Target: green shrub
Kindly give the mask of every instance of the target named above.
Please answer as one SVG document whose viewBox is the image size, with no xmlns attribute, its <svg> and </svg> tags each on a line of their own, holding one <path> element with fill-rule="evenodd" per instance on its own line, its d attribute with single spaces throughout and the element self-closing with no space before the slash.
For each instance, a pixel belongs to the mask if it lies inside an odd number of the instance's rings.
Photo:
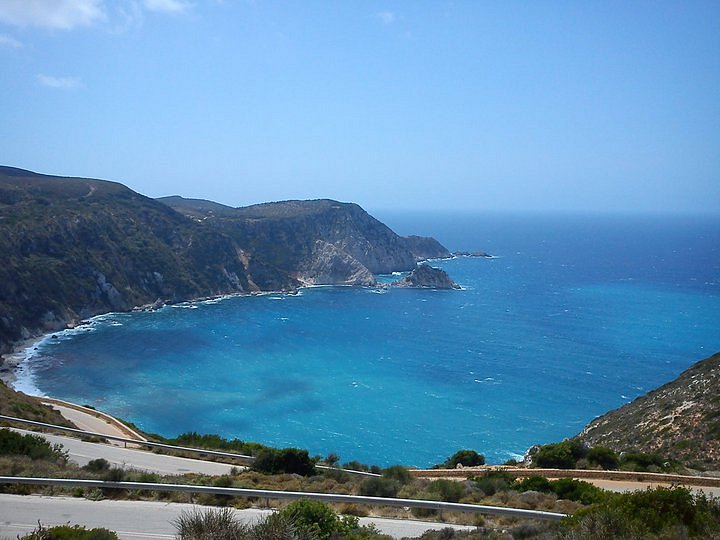
<svg viewBox="0 0 720 540">
<path fill-rule="evenodd" d="M 399 465 L 395 465 L 382 470 L 382 477 L 384 478 L 398 481 L 400 484 L 404 485 L 409 483 L 412 481 L 412 477 L 406 467 Z"/>
<path fill-rule="evenodd" d="M 221 450 L 249 455 L 255 455 L 261 450 L 268 447 L 257 443 L 247 442 L 236 439 L 228 440 L 216 434 L 199 434 L 196 432 L 188 432 L 180 435 L 173 439 L 168 439 L 157 437 L 171 445 Z"/>
<path fill-rule="evenodd" d="M 614 470 L 619 468 L 620 461 L 616 453 L 611 449 L 604 447 L 594 447 L 589 449 L 585 457 L 591 465 L 599 466 L 606 470 Z"/>
<path fill-rule="evenodd" d="M 342 464 L 342 468 L 346 469 L 366 472 L 370 472 L 376 474 L 381 474 L 381 470 L 379 466 L 375 465 L 367 465 L 355 460 Z"/>
<path fill-rule="evenodd" d="M 369 478 L 363 481 L 359 488 L 360 495 L 365 496 L 391 498 L 395 497 L 402 486 L 400 482 L 391 478 L 381 477 L 376 477 L 372 478 Z"/>
<path fill-rule="evenodd" d="M 332 468 L 323 470 L 322 473 L 326 478 L 334 480 L 339 483 L 348 483 L 351 479 L 351 475 L 341 469 Z"/>
<path fill-rule="evenodd" d="M 543 468 L 551 468 L 570 469 L 575 468 L 577 461 L 585 457 L 587 453 L 587 449 L 582 442 L 576 439 L 572 439 L 556 443 L 541 446 L 537 452 L 533 457 L 533 464 L 538 467 Z"/>
<path fill-rule="evenodd" d="M 229 476 L 223 475 L 218 477 L 213 480 L 213 486 L 218 487 L 225 488 L 229 488 L 233 486 L 233 479 Z"/>
<path fill-rule="evenodd" d="M 177 539 L 182 540 L 238 540 L 245 537 L 246 528 L 235 519 L 233 510 L 227 508 L 209 509 L 194 509 L 190 511 L 183 511 L 177 519 L 173 521 L 177 531 Z"/>
<path fill-rule="evenodd" d="M 552 483 L 546 478 L 542 476 L 532 476 L 521 480 L 517 480 L 511 484 L 510 488 L 519 492 L 534 491 L 545 493 L 552 493 L 553 491 Z"/>
<path fill-rule="evenodd" d="M 580 502 L 586 505 L 595 503 L 603 500 L 605 493 L 603 490 L 587 482 L 569 478 L 563 478 L 550 483 L 552 490 L 559 498 Z"/>
<path fill-rule="evenodd" d="M 567 478 L 551 481 L 544 477 L 538 476 L 533 476 L 520 480 L 516 480 L 510 487 L 514 490 L 522 492 L 527 491 L 535 491 L 545 493 L 555 493 L 559 498 L 569 500 L 581 502 L 587 505 L 603 500 L 605 493 L 603 490 L 587 482 Z"/>
<path fill-rule="evenodd" d="M 94 472 L 100 472 L 107 471 L 110 467 L 110 463 L 106 459 L 102 458 L 97 458 L 99 459 L 94 459 L 88 462 L 83 468 L 89 471 Z"/>
<path fill-rule="evenodd" d="M 513 480 L 512 476 L 503 471 L 488 471 L 484 476 L 474 479 L 475 486 L 483 492 L 487 496 L 491 496 L 498 492 L 509 490 Z"/>
<path fill-rule="evenodd" d="M 431 493 L 436 493 L 440 496 L 440 500 L 446 502 L 459 502 L 464 495 L 466 490 L 464 485 L 460 482 L 444 479 L 440 479 L 431 483 L 428 489 Z"/>
<path fill-rule="evenodd" d="M 663 469 L 665 461 L 662 457 L 654 453 L 645 453 L 633 451 L 621 453 L 620 460 L 620 467 L 624 470 L 629 470 L 643 472 L 651 472 Z"/>
<path fill-rule="evenodd" d="M 107 481 L 120 482 L 124 481 L 126 478 L 126 472 L 123 468 L 114 467 L 107 470 L 103 477 L 103 479 Z"/>
<path fill-rule="evenodd" d="M 21 538 L 21 540 L 118 540 L 118 536 L 112 531 L 102 528 L 87 529 L 86 527 L 78 525 L 73 526 L 69 525 L 55 526 L 47 528 L 40 524 L 38 528 Z"/>
<path fill-rule="evenodd" d="M 298 532 L 322 540 L 328 539 L 333 535 L 345 535 L 358 527 L 358 518 L 353 516 L 339 516 L 325 503 L 318 501 L 302 499 L 294 502 L 279 511 L 278 515 L 294 526 Z"/>
<path fill-rule="evenodd" d="M 37 435 L 23 434 L 7 429 L 0 429 L 0 455 L 24 455 L 29 457 L 34 460 L 45 460 L 65 463 L 68 458 L 67 452 L 63 450 L 61 445 L 52 445 L 45 439 Z"/>
<path fill-rule="evenodd" d="M 562 538 L 582 538 L 604 540 L 608 538 L 717 538 L 720 534 L 720 504 L 717 499 L 709 499 L 703 495 L 694 495 L 686 488 L 665 488 L 661 487 L 640 492 L 616 494 L 608 498 L 602 503 L 580 511 L 565 524 L 569 530 Z"/>
<path fill-rule="evenodd" d="M 456 468 L 460 464 L 466 467 L 480 466 L 485 464 L 485 456 L 473 450 L 469 450 L 459 450 L 445 461 L 441 466 L 445 468 Z"/>
<path fill-rule="evenodd" d="M 255 471 L 271 474 L 280 474 L 284 473 L 293 474 L 298 474 L 304 476 L 311 476 L 315 474 L 315 467 L 306 450 L 292 448 L 288 448 L 280 450 L 269 448 L 263 448 L 257 455 L 252 467 Z"/>
</svg>

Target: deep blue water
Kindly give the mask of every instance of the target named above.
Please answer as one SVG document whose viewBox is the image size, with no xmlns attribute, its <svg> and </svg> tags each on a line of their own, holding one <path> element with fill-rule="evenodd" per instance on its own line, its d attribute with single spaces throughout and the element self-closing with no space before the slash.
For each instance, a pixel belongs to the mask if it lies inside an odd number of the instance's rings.
<svg viewBox="0 0 720 540">
<path fill-rule="evenodd" d="M 440 462 L 459 448 L 475 448 L 496 464 L 524 452 L 531 444 L 552 442 L 577 433 L 592 418 L 674 378 L 689 365 L 720 350 L 720 219 L 712 217 L 534 216 L 417 214 L 375 214 L 401 234 L 432 234 L 452 250 L 487 250 L 498 258 L 462 258 L 436 262 L 464 287 L 463 291 L 381 290 L 334 287 L 306 289 L 298 296 L 270 295 L 174 306 L 151 313 L 114 314 L 98 318 L 93 325 L 45 340 L 25 365 L 18 387 L 90 405 L 135 422 L 145 430 L 170 436 L 192 430 L 271 444 L 308 448 L 312 454 L 338 453 L 344 461 L 425 466 Z"/>
</svg>

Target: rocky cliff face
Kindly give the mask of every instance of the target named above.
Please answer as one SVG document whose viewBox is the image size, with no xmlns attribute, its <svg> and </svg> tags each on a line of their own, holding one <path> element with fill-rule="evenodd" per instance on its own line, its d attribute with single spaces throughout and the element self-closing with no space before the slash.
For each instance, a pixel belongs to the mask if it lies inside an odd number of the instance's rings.
<svg viewBox="0 0 720 540">
<path fill-rule="evenodd" d="M 427 264 L 419 264 L 409 275 L 394 283 L 393 286 L 411 288 L 453 289 L 460 289 L 461 287 L 451 279 L 449 275 L 444 270 L 433 267 Z"/>
<path fill-rule="evenodd" d="M 191 201 L 179 198 L 163 199 L 174 208 L 228 234 L 250 255 L 248 270 L 256 284 L 262 287 L 267 284 L 257 278 L 254 266 L 261 265 L 274 271 L 276 280 L 288 275 L 302 283 L 325 284 L 369 284 L 373 282 L 372 274 L 381 274 L 414 269 L 417 260 L 450 256 L 449 251 L 432 238 L 414 237 L 400 237 L 357 205 L 330 200 L 288 201 L 269 203 L 234 209 L 211 207 L 206 201 Z"/>
<path fill-rule="evenodd" d="M 720 471 L 720 371 L 720 353 L 697 363 L 683 373 L 675 380 L 635 400 L 592 421 L 578 437 L 593 446 L 598 445 L 605 446 L 619 452 L 632 449 L 677 459 L 692 468 Z"/>
<path fill-rule="evenodd" d="M 375 284 L 375 279 L 373 275 L 363 264 L 346 252 L 332 244 L 322 240 L 316 240 L 311 253 L 309 257 L 301 262 L 296 278 L 304 285 L 334 284 L 343 285 L 359 285 L 366 286 Z"/>
</svg>

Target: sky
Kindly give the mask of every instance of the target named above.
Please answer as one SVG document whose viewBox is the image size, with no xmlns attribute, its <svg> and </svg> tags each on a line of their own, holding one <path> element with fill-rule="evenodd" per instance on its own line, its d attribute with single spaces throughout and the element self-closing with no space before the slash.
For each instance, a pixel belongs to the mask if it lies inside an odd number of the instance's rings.
<svg viewBox="0 0 720 540">
<path fill-rule="evenodd" d="M 369 209 L 414 210 L 720 213 L 720 3 L 716 0 L 431 1 L 99 0 L 0 0 L 0 164 L 51 174 L 111 179 L 151 197 L 176 194 L 239 206 L 275 200 L 325 198 L 356 202 Z"/>
</svg>

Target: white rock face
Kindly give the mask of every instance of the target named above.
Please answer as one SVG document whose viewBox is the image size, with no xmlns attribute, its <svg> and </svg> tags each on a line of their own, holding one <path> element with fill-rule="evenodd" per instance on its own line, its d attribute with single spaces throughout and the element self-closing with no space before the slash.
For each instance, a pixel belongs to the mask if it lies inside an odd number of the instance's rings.
<svg viewBox="0 0 720 540">
<path fill-rule="evenodd" d="M 315 240 L 310 258 L 302 263 L 299 271 L 298 280 L 307 285 L 327 285 L 331 284 L 352 285 L 375 285 L 374 275 L 364 265 L 348 253 L 328 242 L 321 240 Z"/>
</svg>

